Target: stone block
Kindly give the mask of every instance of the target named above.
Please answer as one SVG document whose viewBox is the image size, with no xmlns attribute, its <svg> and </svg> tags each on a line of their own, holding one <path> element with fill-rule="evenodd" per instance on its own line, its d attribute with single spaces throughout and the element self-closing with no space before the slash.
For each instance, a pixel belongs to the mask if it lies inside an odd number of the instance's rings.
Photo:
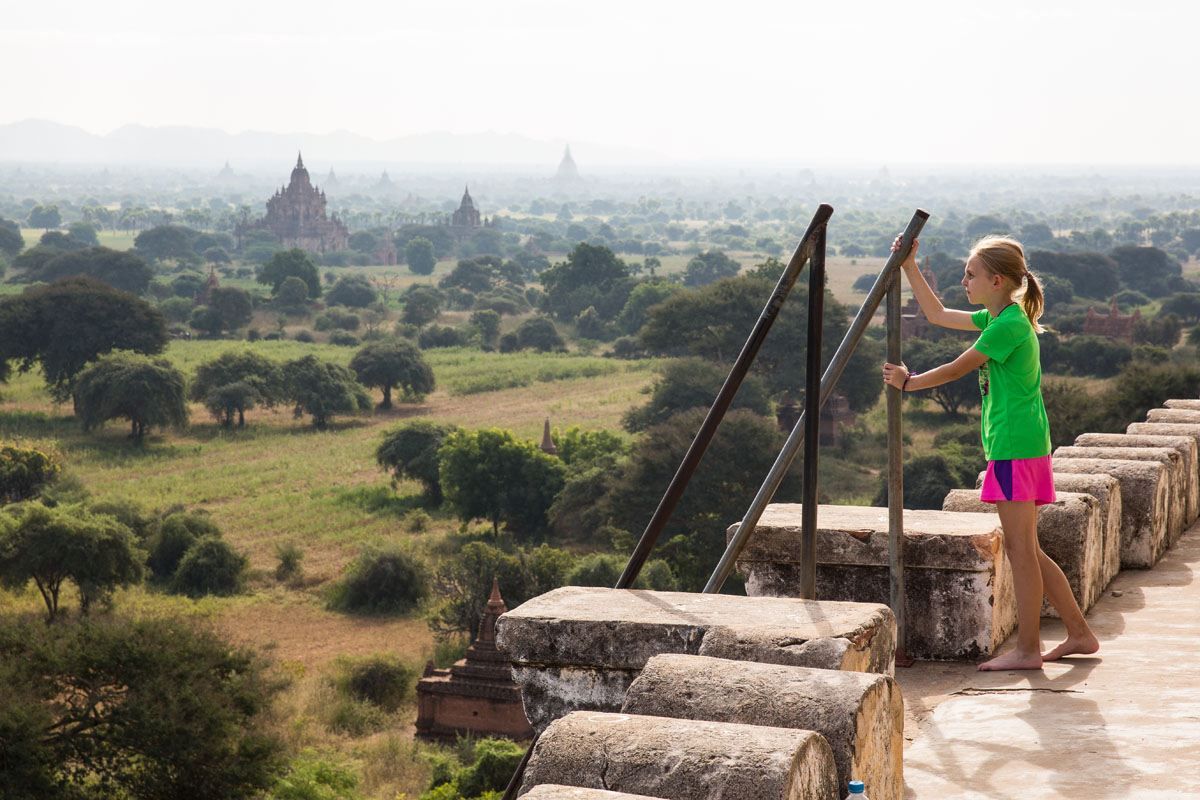
<svg viewBox="0 0 1200 800">
<path fill-rule="evenodd" d="M 820 734 L 803 730 L 625 714 L 578 711 L 553 722 L 537 741 L 527 768 L 522 789 L 545 783 L 562 784 L 679 800 L 838 800 L 840 788 L 831 749 Z"/>
<path fill-rule="evenodd" d="M 1176 541 L 1186 526 L 1188 508 L 1189 482 L 1183 459 L 1177 450 L 1165 447 L 1073 447 L 1067 446 L 1056 449 L 1053 454 L 1056 464 L 1062 460 L 1075 458 L 1133 460 L 1161 463 L 1167 471 L 1169 480 L 1166 543 L 1168 547 Z"/>
<path fill-rule="evenodd" d="M 1122 517 L 1120 561 L 1122 568 L 1151 568 L 1166 550 L 1169 501 L 1169 475 L 1165 466 L 1157 461 L 1146 461 L 1103 459 L 1065 458 L 1054 462 L 1055 475 L 1062 473 L 1111 475 L 1120 482 Z"/>
<path fill-rule="evenodd" d="M 811 730 L 821 734 L 830 746 L 837 769 L 839 786 L 845 787 L 850 780 L 864 780 L 874 800 L 901 800 L 903 796 L 904 705 L 899 688 L 891 676 L 744 662 L 684 655 L 663 655 L 652 657 L 628 691 L 622 713 Z"/>
<path fill-rule="evenodd" d="M 514 680 L 521 688 L 526 714 L 537 732 L 554 720 L 574 710 L 618 711 L 629 686 L 650 657 L 667 652 L 801 666 L 892 674 L 895 654 L 895 620 L 889 608 L 876 604 L 580 587 L 564 587 L 534 598 L 502 616 L 497 623 L 497 644 L 512 662 Z"/>
<path fill-rule="evenodd" d="M 1067 578 L 1077 602 L 1085 613 L 1098 599 L 1105 585 L 1104 542 L 1105 533 L 1100 501 L 1090 494 L 1056 491 L 1058 501 L 1038 507 L 1038 540 L 1045 553 L 1060 566 Z M 978 491 L 961 489 L 948 492 L 943 504 L 944 511 L 996 514 L 996 505 L 980 501 Z M 1059 617 L 1057 611 L 1044 599 L 1041 616 Z"/>
<path fill-rule="evenodd" d="M 616 792 L 600 789 L 594 789 L 556 784 L 541 784 L 521 795 L 526 800 L 663 800 L 659 798 L 651 798 L 646 795 L 637 795 L 621 792 Z"/>
<path fill-rule="evenodd" d="M 950 513 L 924 510 L 904 511 L 905 544 L 904 567 L 907 619 L 906 655 L 927 660 L 971 660 L 990 653 L 1001 644 L 1015 626 L 1015 608 L 1009 572 L 1005 568 L 1000 528 L 995 515 Z M 818 513 L 817 550 L 817 597 L 830 599 L 881 603 L 890 600 L 887 509 L 869 507 L 820 505 Z M 753 596 L 795 596 L 800 574 L 801 512 L 800 504 L 775 504 L 767 507 L 736 565 L 746 579 L 747 593 Z M 730 538 L 736 530 L 736 525 L 727 530 Z"/>
<path fill-rule="evenodd" d="M 1200 443 L 1200 429 L 1196 435 L 1164 435 L 1104 433 L 1086 433 L 1077 437 L 1075 443 L 1077 447 L 1094 448 L 1112 448 L 1169 447 L 1175 449 L 1180 455 L 1183 461 L 1184 482 L 1187 490 L 1187 500 L 1184 521 L 1185 530 L 1200 514 Z"/>
<path fill-rule="evenodd" d="M 1164 407 L 1174 409 L 1200 411 L 1200 399 L 1169 399 L 1164 402 Z"/>
<path fill-rule="evenodd" d="M 1196 410 L 1180 408 L 1162 408 L 1158 409 L 1151 409 L 1147 414 L 1147 422 L 1156 423 L 1171 423 L 1200 424 L 1200 410 Z"/>
</svg>

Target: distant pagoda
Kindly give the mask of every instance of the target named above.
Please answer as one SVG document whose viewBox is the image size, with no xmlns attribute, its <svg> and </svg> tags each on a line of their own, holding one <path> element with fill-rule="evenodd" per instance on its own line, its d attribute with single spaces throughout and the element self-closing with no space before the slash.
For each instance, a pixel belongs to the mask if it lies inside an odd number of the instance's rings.
<svg viewBox="0 0 1200 800">
<path fill-rule="evenodd" d="M 555 181 L 562 183 L 572 183 L 579 182 L 581 178 L 578 168 L 571 154 L 569 144 L 566 145 L 563 157 L 558 167 L 555 177 Z"/>
<path fill-rule="evenodd" d="M 472 198 L 469 193 L 469 188 L 465 187 L 463 196 L 459 208 L 453 213 L 450 226 L 458 228 L 478 228 L 481 224 L 481 214 L 475 206 Z"/>
<path fill-rule="evenodd" d="M 284 247 L 305 249 L 311 252 L 320 253 L 346 249 L 348 245 L 349 230 L 336 215 L 327 216 L 325 193 L 312 184 L 299 154 L 287 186 L 280 189 L 268 200 L 266 216 L 256 221 L 239 224 L 234 231 L 240 245 L 245 236 L 254 231 L 270 232 Z"/>
</svg>

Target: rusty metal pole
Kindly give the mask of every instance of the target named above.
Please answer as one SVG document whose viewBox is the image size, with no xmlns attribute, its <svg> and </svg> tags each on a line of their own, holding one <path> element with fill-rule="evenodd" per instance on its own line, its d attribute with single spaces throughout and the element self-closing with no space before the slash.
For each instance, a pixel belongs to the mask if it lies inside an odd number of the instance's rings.
<svg viewBox="0 0 1200 800">
<path fill-rule="evenodd" d="M 896 663 L 907 666 L 912 663 L 906 657 L 906 613 L 904 569 L 903 474 L 902 417 L 902 391 L 890 385 L 885 388 L 887 419 L 888 474 L 887 484 L 889 545 L 889 604 L 895 617 L 897 629 Z M 902 359 L 901 332 L 901 278 L 898 270 L 893 273 L 891 286 L 888 291 L 886 308 L 887 348 L 887 362 L 900 365 Z"/>
<path fill-rule="evenodd" d="M 809 276 L 809 294 L 806 347 L 806 377 L 804 411 L 806 419 L 803 478 L 801 565 L 799 596 L 804 599 L 816 599 L 816 547 L 818 512 L 818 464 L 820 413 L 822 343 L 825 279 L 826 231 L 823 227 L 818 234 L 810 261 Z"/>
</svg>

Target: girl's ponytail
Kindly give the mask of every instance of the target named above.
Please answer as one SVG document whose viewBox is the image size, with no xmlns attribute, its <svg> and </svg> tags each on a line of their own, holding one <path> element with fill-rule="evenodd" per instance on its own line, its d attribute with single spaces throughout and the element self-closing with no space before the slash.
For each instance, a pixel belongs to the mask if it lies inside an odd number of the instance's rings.
<svg viewBox="0 0 1200 800">
<path fill-rule="evenodd" d="M 1041 333 L 1045 331 L 1038 322 L 1044 311 L 1044 295 L 1039 282 L 1033 272 L 1027 270 L 1025 274 L 1026 285 L 1024 295 L 1021 300 L 1022 306 L 1036 332 Z"/>
</svg>

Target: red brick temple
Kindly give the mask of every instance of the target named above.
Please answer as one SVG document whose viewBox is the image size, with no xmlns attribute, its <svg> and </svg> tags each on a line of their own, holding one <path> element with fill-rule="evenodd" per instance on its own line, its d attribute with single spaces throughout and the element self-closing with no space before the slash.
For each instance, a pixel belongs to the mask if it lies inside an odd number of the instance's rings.
<svg viewBox="0 0 1200 800">
<path fill-rule="evenodd" d="M 459 736 L 501 736 L 519 740 L 532 738 L 533 731 L 525 715 L 519 690 L 512 680 L 510 663 L 495 646 L 495 624 L 499 616 L 508 611 L 494 579 L 490 597 L 482 617 L 478 636 L 461 659 L 448 669 L 435 669 L 430 662 L 417 686 L 418 710 L 415 734 L 424 740 L 452 741 Z"/>
</svg>

